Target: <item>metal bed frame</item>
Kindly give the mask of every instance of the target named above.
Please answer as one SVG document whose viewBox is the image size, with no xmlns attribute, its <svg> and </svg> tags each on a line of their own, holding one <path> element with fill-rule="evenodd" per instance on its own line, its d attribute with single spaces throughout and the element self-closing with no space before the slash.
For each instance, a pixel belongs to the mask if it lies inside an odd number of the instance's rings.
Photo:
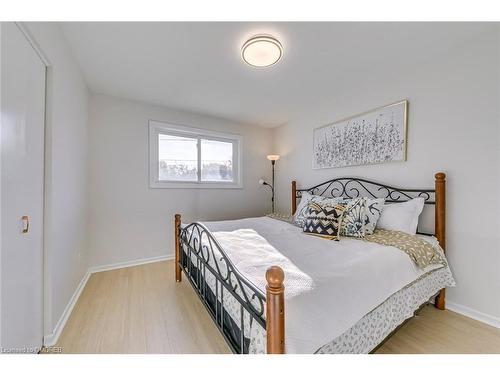
<svg viewBox="0 0 500 375">
<path fill-rule="evenodd" d="M 272 266 L 266 271 L 267 286 L 265 294 L 239 272 L 215 238 L 203 224 L 196 222 L 185 225 L 181 224 L 181 215 L 176 213 L 174 225 L 175 249 L 175 277 L 177 282 L 182 281 L 182 271 L 202 301 L 217 327 L 234 353 L 248 353 L 248 340 L 245 336 L 245 313 L 249 318 L 250 324 L 256 323 L 266 330 L 267 354 L 280 354 L 285 352 L 285 328 L 284 273 L 280 267 Z M 361 178 L 351 177 L 336 178 L 309 188 L 297 189 L 295 180 L 291 183 L 291 206 L 293 215 L 297 207 L 297 199 L 301 199 L 303 192 L 328 197 L 339 197 L 354 198 L 364 196 L 375 198 L 384 198 L 389 203 L 404 202 L 416 197 L 424 197 L 425 205 L 435 205 L 435 234 L 443 250 L 445 246 L 445 173 L 436 173 L 435 178 L 435 189 L 398 188 Z M 239 329 L 224 307 L 224 301 L 228 294 L 235 299 L 240 306 Z M 436 308 L 445 310 L 445 290 L 441 289 L 435 300 Z M 207 284 L 207 272 L 215 281 L 215 294 Z"/>
</svg>

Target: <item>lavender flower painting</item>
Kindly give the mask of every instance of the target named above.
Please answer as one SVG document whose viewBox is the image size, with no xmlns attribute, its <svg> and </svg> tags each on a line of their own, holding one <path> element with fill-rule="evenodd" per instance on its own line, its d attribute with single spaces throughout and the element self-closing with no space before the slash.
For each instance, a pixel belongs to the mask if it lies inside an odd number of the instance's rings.
<svg viewBox="0 0 500 375">
<path fill-rule="evenodd" d="M 407 100 L 376 109 L 357 116 L 318 128 L 314 130 L 313 159 L 313 168 L 329 168 L 372 164 L 406 160 L 406 138 Z"/>
</svg>

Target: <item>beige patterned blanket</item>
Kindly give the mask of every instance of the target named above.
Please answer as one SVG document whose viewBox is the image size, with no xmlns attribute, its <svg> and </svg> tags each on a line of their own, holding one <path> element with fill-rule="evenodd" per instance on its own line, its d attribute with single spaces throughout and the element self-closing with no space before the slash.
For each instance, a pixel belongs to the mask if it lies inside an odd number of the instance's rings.
<svg viewBox="0 0 500 375">
<path fill-rule="evenodd" d="M 447 265 L 446 259 L 441 254 L 434 246 L 422 238 L 402 232 L 388 230 L 376 229 L 372 235 L 365 236 L 364 240 L 367 241 L 377 243 L 383 245 L 396 247 L 407 254 L 415 263 L 418 267 L 423 268 L 433 264 L 440 264 Z"/>
</svg>

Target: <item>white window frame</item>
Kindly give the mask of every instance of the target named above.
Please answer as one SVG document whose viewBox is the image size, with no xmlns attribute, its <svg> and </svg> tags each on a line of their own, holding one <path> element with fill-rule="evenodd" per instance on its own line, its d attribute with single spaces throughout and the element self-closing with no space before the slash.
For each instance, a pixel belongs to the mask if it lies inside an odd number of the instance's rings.
<svg viewBox="0 0 500 375">
<path fill-rule="evenodd" d="M 174 124 L 153 120 L 149 120 L 149 175 L 151 188 L 236 188 L 242 188 L 242 137 L 238 135 L 211 131 L 203 129 Z M 159 180 L 159 161 L 158 138 L 159 134 L 165 134 L 177 136 L 185 136 L 198 139 L 198 181 L 165 181 Z M 234 181 L 201 181 L 201 151 L 200 144 L 202 139 L 229 142 L 233 143 L 233 175 Z"/>
</svg>

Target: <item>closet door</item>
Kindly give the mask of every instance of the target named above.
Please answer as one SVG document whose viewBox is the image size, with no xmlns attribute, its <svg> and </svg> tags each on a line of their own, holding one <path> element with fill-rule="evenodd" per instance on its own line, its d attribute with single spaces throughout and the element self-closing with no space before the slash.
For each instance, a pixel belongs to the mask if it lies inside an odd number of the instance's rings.
<svg viewBox="0 0 500 375">
<path fill-rule="evenodd" d="M 4 352 L 29 352 L 41 347 L 43 338 L 43 214 L 45 79 L 46 67 L 18 26 L 13 23 L 1 23 L 1 130 L 0 136 L 1 146 L 1 184 L 0 191 L 1 199 L 0 234 L 1 238 L 0 251 L 0 345 Z"/>
</svg>

